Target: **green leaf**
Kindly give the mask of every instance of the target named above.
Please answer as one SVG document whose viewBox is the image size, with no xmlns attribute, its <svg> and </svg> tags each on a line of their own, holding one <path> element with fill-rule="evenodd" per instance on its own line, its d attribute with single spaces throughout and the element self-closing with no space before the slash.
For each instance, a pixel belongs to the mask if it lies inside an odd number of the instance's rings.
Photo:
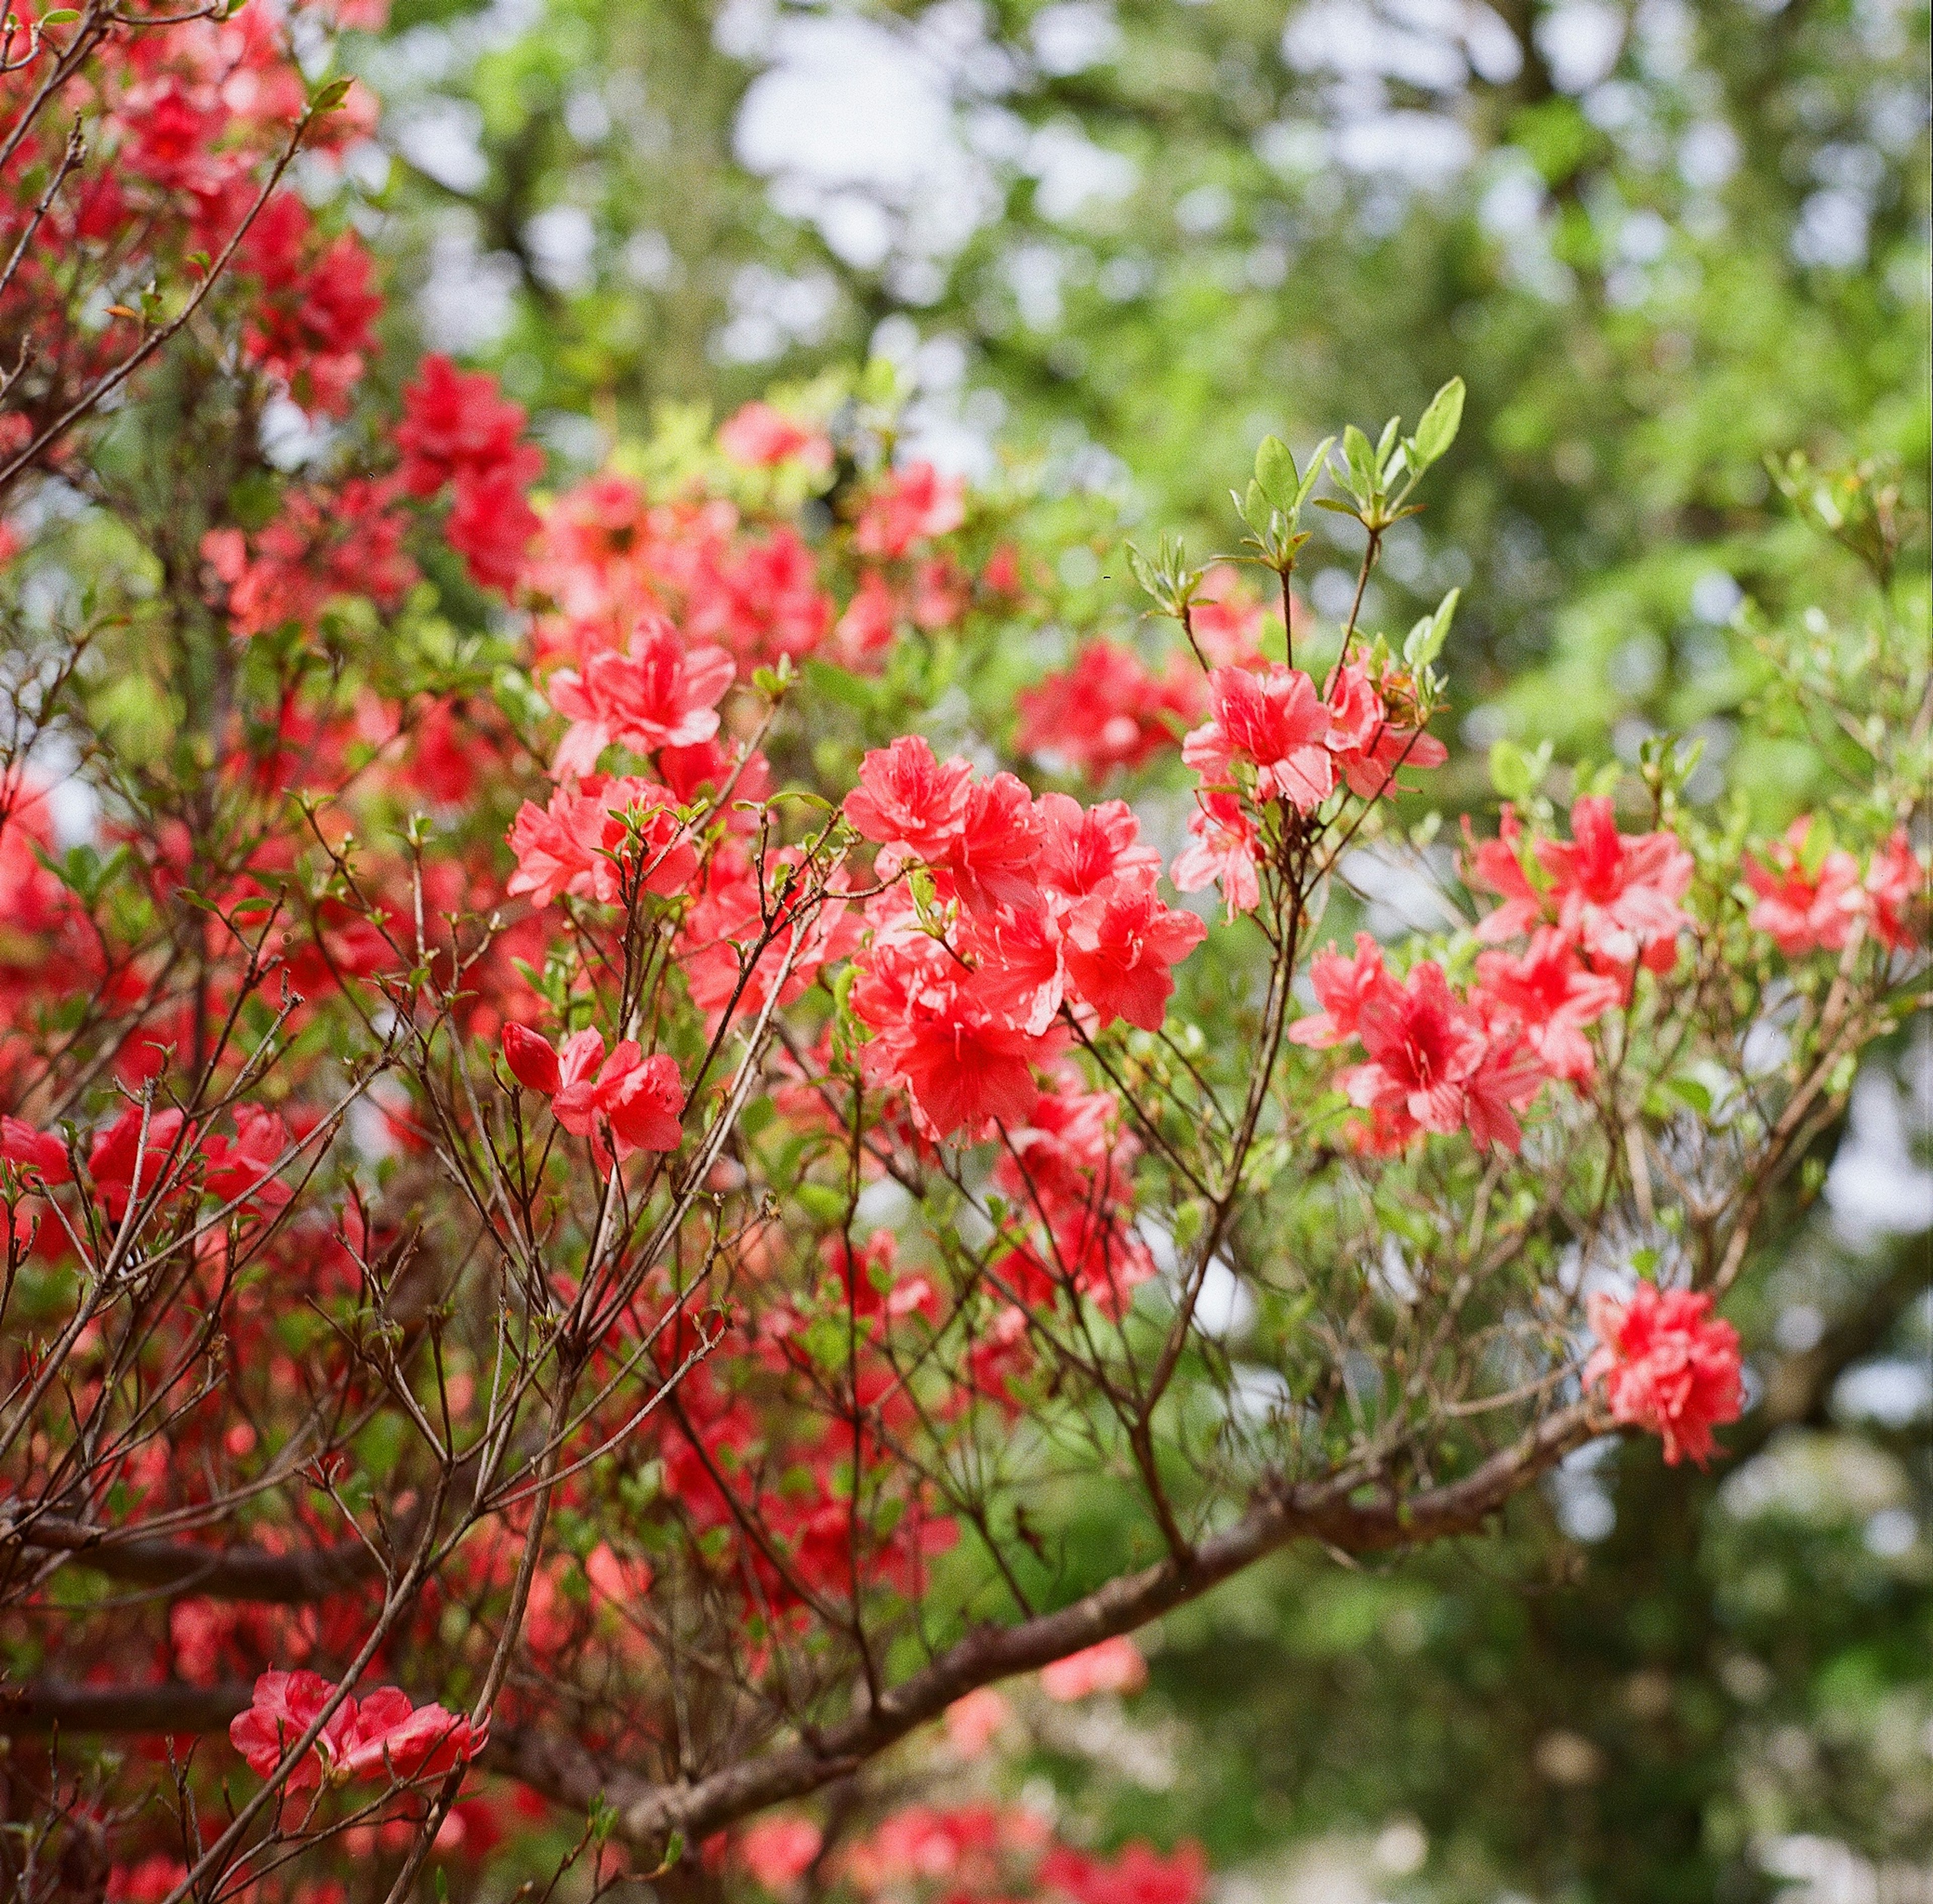
<svg viewBox="0 0 1933 1904">
<path fill-rule="evenodd" d="M 1533 795 L 1539 776 L 1534 771 L 1532 760 L 1520 747 L 1505 737 L 1494 741 L 1489 752 L 1489 773 L 1493 787 L 1503 798 L 1522 804 Z"/>
<path fill-rule="evenodd" d="M 1460 594 L 1460 588 L 1451 588 L 1432 615 L 1417 621 L 1404 644 L 1403 656 L 1406 665 L 1414 674 L 1432 663 L 1445 644 Z"/>
<path fill-rule="evenodd" d="M 1255 480 L 1270 503 L 1286 515 L 1293 513 L 1302 497 L 1301 480 L 1291 452 L 1281 439 L 1272 434 L 1264 438 L 1256 454 Z"/>
<path fill-rule="evenodd" d="M 50 11 L 41 17 L 40 23 L 42 27 L 72 23 L 80 17 L 77 9 L 62 8 Z"/>
<path fill-rule="evenodd" d="M 1296 491 L 1295 502 L 1298 507 L 1307 500 L 1310 492 L 1320 479 L 1336 440 L 1330 437 L 1324 438 L 1312 453 Z"/>
<path fill-rule="evenodd" d="M 1454 377 L 1441 388 L 1425 411 L 1411 441 L 1414 452 L 1414 468 L 1419 474 L 1448 451 L 1458 434 L 1465 401 L 1466 388 L 1461 377 Z"/>
<path fill-rule="evenodd" d="M 1353 496 L 1365 503 L 1372 499 L 1377 488 L 1377 458 L 1366 435 L 1357 425 L 1346 425 L 1342 441 L 1348 475 L 1348 485 Z"/>
<path fill-rule="evenodd" d="M 326 83 L 317 90 L 311 102 L 311 111 L 318 115 L 334 111 L 341 107 L 353 83 L 352 76 L 343 76 Z"/>
</svg>

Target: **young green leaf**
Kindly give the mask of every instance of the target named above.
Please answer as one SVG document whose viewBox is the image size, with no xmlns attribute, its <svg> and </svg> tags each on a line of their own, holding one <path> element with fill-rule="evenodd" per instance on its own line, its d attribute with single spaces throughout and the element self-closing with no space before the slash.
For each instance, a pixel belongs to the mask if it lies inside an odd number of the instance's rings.
<svg viewBox="0 0 1933 1904">
<path fill-rule="evenodd" d="M 1405 641 L 1403 653 L 1405 663 L 1412 673 L 1419 672 L 1434 661 L 1445 644 L 1460 594 L 1460 588 L 1451 588 L 1433 614 L 1417 621 Z"/>
<path fill-rule="evenodd" d="M 1291 452 L 1279 437 L 1270 435 L 1264 438 L 1256 454 L 1255 479 L 1270 504 L 1286 515 L 1291 514 L 1302 497 L 1301 481 Z"/>
<path fill-rule="evenodd" d="M 1457 376 L 1448 381 L 1437 393 L 1425 411 L 1411 441 L 1415 473 L 1419 474 L 1441 458 L 1453 444 L 1460 425 L 1466 392 L 1463 379 Z"/>
</svg>

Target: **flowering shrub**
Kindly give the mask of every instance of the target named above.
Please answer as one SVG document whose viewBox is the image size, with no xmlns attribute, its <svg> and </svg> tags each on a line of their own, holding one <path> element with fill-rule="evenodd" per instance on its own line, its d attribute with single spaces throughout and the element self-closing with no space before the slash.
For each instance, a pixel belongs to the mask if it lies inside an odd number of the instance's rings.
<svg viewBox="0 0 1933 1904">
<path fill-rule="evenodd" d="M 0 1433 L 0 1720 L 61 1743 L 21 1780 L 41 1895 L 302 1896 L 410 1895 L 430 1860 L 476 1860 L 512 1833 L 602 1878 L 630 1868 L 675 1894 L 1193 1900 L 1206 1881 L 1192 1848 L 1084 1849 L 1003 1794 L 992 1745 L 1064 1701 L 1133 1696 L 1147 1669 L 1129 1634 L 1290 1541 L 1377 1553 L 1478 1529 L 1574 1448 L 1625 1428 L 1703 1462 L 1742 1404 L 1739 1339 L 1716 1314 L 1791 1173 L 1840 1113 L 1862 1048 L 1898 1023 L 1925 985 L 1925 649 L 1877 616 L 1805 676 L 1859 754 L 1860 800 L 1769 842 L 1688 797 L 1691 752 L 1652 743 L 1632 773 L 1499 753 L 1496 832 L 1447 851 L 1424 791 L 1460 766 L 1439 735 L 1454 596 L 1402 638 L 1310 615 L 1292 586 L 1305 508 L 1325 503 L 1360 525 L 1363 584 L 1460 413 L 1453 384 L 1417 423 L 1294 459 L 1271 438 L 1244 498 L 1248 570 L 1133 554 L 1155 620 L 1057 580 L 1056 545 L 1095 527 L 1063 498 L 968 488 L 894 447 L 895 418 L 865 390 L 742 410 L 717 434 L 546 491 L 522 412 L 486 377 L 426 359 L 389 415 L 363 383 L 375 277 L 340 203 L 282 184 L 290 154 L 353 140 L 359 95 L 302 81 L 290 38 L 359 20 L 257 5 L 140 23 L 101 7 L 21 27 L 6 54 L 11 381 L 5 388 L 8 726 L 0 772 L 0 1191 L 8 1221 Z M 1378 869 L 1434 892 L 1443 930 L 1375 937 L 1360 893 Z M 1097 1500 L 1141 1540 L 1135 1562 L 1097 1581 L 1075 1537 Z M 287 404 L 335 425 L 292 470 L 263 449 L 262 418 Z M 77 157 L 46 131 L 59 95 L 89 129 Z M 147 1742 L 108 1759 L 72 1747 L 98 1734 Z M 95 329 L 95 293 L 140 301 Z"/>
</svg>

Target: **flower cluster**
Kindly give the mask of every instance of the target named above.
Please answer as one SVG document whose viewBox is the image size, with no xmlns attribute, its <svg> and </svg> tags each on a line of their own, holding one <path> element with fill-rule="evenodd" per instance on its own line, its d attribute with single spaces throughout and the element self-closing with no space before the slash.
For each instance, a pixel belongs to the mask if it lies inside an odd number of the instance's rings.
<svg viewBox="0 0 1933 1904">
<path fill-rule="evenodd" d="M 527 1026 L 513 1023 L 504 1029 L 504 1061 L 520 1085 L 549 1098 L 558 1125 L 574 1134 L 590 1140 L 606 1169 L 639 1152 L 663 1152 L 677 1150 L 682 1140 L 683 1089 L 675 1059 L 664 1053 L 645 1055 L 635 1040 L 623 1040 L 606 1056 L 603 1035 L 594 1028 L 579 1032 L 566 1041 L 561 1052 Z"/>
<path fill-rule="evenodd" d="M 1086 809 L 1064 794 L 1035 798 L 1012 773 L 981 776 L 962 758 L 939 762 L 924 740 L 908 737 L 867 755 L 844 812 L 859 834 L 879 845 L 879 872 L 893 883 L 867 907 L 870 938 L 851 996 L 853 1012 L 873 1035 L 864 1050 L 867 1077 L 878 1086 L 907 1091 L 924 1131 L 936 1140 L 1025 1122 L 1041 1095 L 1034 1074 L 1066 1048 L 1069 1029 L 1099 1030 L 1118 1020 L 1158 1030 L 1174 986 L 1171 969 L 1206 935 L 1201 920 L 1161 902 L 1159 857 L 1141 842 L 1135 815 L 1119 800 Z M 951 932 L 938 932 L 901 875 L 918 869 L 951 921 Z"/>
<path fill-rule="evenodd" d="M 1714 1316 L 1709 1295 L 1641 1282 L 1627 1302 L 1600 1292 L 1590 1299 L 1588 1314 L 1598 1345 L 1584 1367 L 1586 1386 L 1602 1383 L 1613 1419 L 1661 1437 L 1666 1464 L 1674 1465 L 1687 1455 L 1702 1467 L 1714 1452 L 1713 1427 L 1737 1419 L 1742 1409 L 1740 1341 L 1733 1325 Z"/>
<path fill-rule="evenodd" d="M 308 92 L 288 47 L 292 33 L 322 23 L 326 10 L 296 1 L 179 15 L 158 31 L 143 20 L 99 37 L 53 23 L 41 31 L 39 59 L 19 57 L 23 40 L 11 37 L 0 94 L 20 137 L 0 187 L 0 257 L 25 247 L 0 296 L 8 329 L 36 340 L 23 365 L 27 386 L 11 389 L 9 422 L 59 413 L 139 342 L 143 294 L 197 258 L 197 274 L 236 245 L 226 294 L 241 299 L 243 357 L 273 390 L 317 414 L 339 414 L 362 371 L 379 304 L 368 253 L 353 231 L 326 232 L 298 192 L 284 185 L 263 196 L 267 166 L 288 148 Z M 324 169 L 373 131 L 373 103 L 353 87 L 338 108 L 311 122 L 305 149 Z M 71 190 L 49 194 L 75 113 L 86 128 L 88 164 Z M 26 110 L 47 74 L 71 48 L 75 55 L 62 114 Z M 380 8 L 328 8 L 340 26 L 379 23 Z M 71 294 L 76 281 L 86 284 L 92 299 L 83 311 Z"/>
<path fill-rule="evenodd" d="M 1832 845 L 1827 827 L 1808 815 L 1794 821 L 1762 858 L 1748 852 L 1743 858 L 1744 877 L 1757 899 L 1750 914 L 1750 924 L 1772 938 L 1787 959 L 1800 959 L 1817 951 L 1841 952 L 1859 924 L 1891 950 L 1909 950 L 1924 939 L 1928 911 L 1928 869 L 1902 829 L 1895 830 L 1863 872 L 1852 854 Z"/>
<path fill-rule="evenodd" d="M 323 1722 L 320 1734 L 286 1782 L 291 1792 L 317 1785 L 376 1779 L 401 1785 L 439 1775 L 470 1762 L 488 1743 L 488 1724 L 479 1726 L 432 1702 L 416 1707 L 399 1689 L 386 1686 L 358 1698 L 343 1698 Z M 251 1705 L 231 1722 L 229 1737 L 253 1770 L 265 1778 L 322 1714 L 338 1689 L 314 1671 L 266 1672 L 257 1680 Z"/>
<path fill-rule="evenodd" d="M 525 492 L 543 467 L 541 453 L 522 440 L 525 412 L 500 395 L 495 379 L 485 373 L 461 373 L 445 357 L 432 354 L 424 359 L 418 377 L 403 392 L 403 417 L 395 431 L 401 482 L 411 494 L 426 500 L 449 488 L 453 500 L 443 527 L 446 540 L 465 560 L 471 578 L 480 587 L 509 591 L 522 573 L 525 552 L 540 524 Z"/>
</svg>

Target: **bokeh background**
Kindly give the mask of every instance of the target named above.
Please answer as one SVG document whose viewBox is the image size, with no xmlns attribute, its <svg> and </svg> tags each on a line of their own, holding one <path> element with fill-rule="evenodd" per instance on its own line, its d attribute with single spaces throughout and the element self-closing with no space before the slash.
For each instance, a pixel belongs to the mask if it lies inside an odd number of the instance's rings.
<svg viewBox="0 0 1933 1904">
<path fill-rule="evenodd" d="M 692 431 L 754 394 L 884 359 L 898 372 L 913 446 L 945 465 L 1100 495 L 1137 535 L 1180 528 L 1204 554 L 1235 536 L 1225 493 L 1271 430 L 1300 449 L 1346 420 L 1375 428 L 1461 373 L 1470 409 L 1430 512 L 1390 538 L 1369 621 L 1403 626 L 1452 584 L 1465 590 L 1452 651 L 1467 801 L 1490 800 L 1481 760 L 1497 739 L 1627 760 L 1661 726 L 1701 736 L 1710 773 L 1771 821 L 1832 794 L 1802 734 L 1741 740 L 1752 617 L 1797 616 L 1838 584 L 1767 480 L 1767 452 L 1896 458 L 1909 498 L 1923 496 L 1928 447 L 1928 12 L 1896 0 L 1066 0 L 784 6 L 765 0 L 404 0 L 356 56 L 384 104 L 380 140 L 356 157 L 360 223 L 392 263 L 399 338 L 492 367 L 534 414 L 557 479 L 598 467 L 617 440 Z M 1927 1294 L 1933 1047 L 1907 1038 L 1860 1080 L 1848 1122 L 1809 1163 L 1811 1203 L 1740 1300 L 1756 1401 L 1709 1476 L 1663 1471 L 1650 1443 L 1574 1459 L 1491 1540 L 1376 1569 L 1294 1554 L 1226 1588 L 1155 1635 L 1148 1692 L 1084 1707 L 1018 1775 L 1112 1829 L 1204 1841 L 1230 1904 L 1746 1900 L 1885 1904 L 1933 1899 L 1933 1309 Z M 1313 543 L 1302 581 L 1318 616 L 1346 605 L 1355 548 Z M 1105 582 L 1117 545 L 1072 548 L 1068 580 Z M 1090 1531 L 1097 1572 L 1114 1536 L 1101 1515 Z"/>
</svg>

